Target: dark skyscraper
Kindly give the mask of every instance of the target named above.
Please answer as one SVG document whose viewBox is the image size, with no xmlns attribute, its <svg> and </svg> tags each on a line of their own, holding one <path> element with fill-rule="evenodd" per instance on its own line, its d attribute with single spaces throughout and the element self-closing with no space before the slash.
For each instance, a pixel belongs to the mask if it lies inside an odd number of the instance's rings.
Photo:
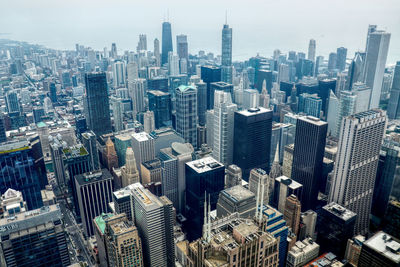
<svg viewBox="0 0 400 267">
<path fill-rule="evenodd" d="M 163 127 L 171 126 L 172 123 L 171 118 L 171 113 L 172 109 L 171 102 L 171 94 L 156 90 L 152 90 L 147 92 L 149 105 L 149 110 L 154 112 L 155 126 L 156 129 Z"/>
<path fill-rule="evenodd" d="M 214 93 L 213 88 L 210 83 L 221 81 L 221 68 L 213 66 L 202 66 L 201 69 L 201 78 L 207 85 L 207 109 L 213 109 L 214 103 Z"/>
<path fill-rule="evenodd" d="M 390 94 L 389 105 L 388 104 L 387 114 L 389 119 L 400 119 L 400 61 L 398 61 L 395 68 L 393 78 L 392 86 Z"/>
<path fill-rule="evenodd" d="M 188 60 L 188 47 L 187 36 L 182 34 L 181 35 L 177 35 L 177 53 L 180 59 L 186 58 L 184 59 Z"/>
<path fill-rule="evenodd" d="M 168 62 L 168 53 L 173 51 L 172 39 L 171 26 L 170 22 L 163 22 L 162 27 L 162 48 L 161 63 L 162 65 Z"/>
<path fill-rule="evenodd" d="M 112 132 L 110 113 L 109 100 L 107 86 L 106 74 L 103 72 L 99 73 L 85 73 L 85 82 L 86 88 L 84 98 L 84 103 L 85 115 L 89 129 L 93 131 L 97 136 Z"/>
<path fill-rule="evenodd" d="M 234 119 L 234 142 L 233 163 L 240 167 L 242 171 L 244 179 L 248 180 L 251 169 L 256 168 L 263 168 L 268 170 L 270 160 L 270 156 L 272 127 L 272 111 L 261 107 L 259 108 L 255 108 L 235 112 Z"/>
<path fill-rule="evenodd" d="M 272 85 L 273 79 L 272 71 L 268 70 L 260 69 L 262 70 L 258 70 L 257 73 L 256 88 L 259 92 L 260 94 L 262 91 L 262 87 L 265 80 L 266 86 L 266 88 L 269 94 L 271 94 Z"/>
<path fill-rule="evenodd" d="M 204 126 L 206 123 L 207 100 L 207 84 L 201 81 L 195 84 L 197 88 L 197 97 L 198 117 L 198 122 L 200 126 Z"/>
<path fill-rule="evenodd" d="M 323 161 L 327 130 L 327 123 L 314 117 L 308 116 L 306 117 L 300 117 L 297 119 L 295 140 L 291 178 L 303 185 L 302 206 L 303 211 L 314 208 L 317 201 L 319 181 L 321 180 L 322 176 Z"/>
<path fill-rule="evenodd" d="M 232 83 L 232 68 L 233 70 L 232 63 L 232 28 L 230 28 L 228 24 L 224 24 L 222 31 L 222 55 L 221 59 L 222 71 L 222 81 L 229 83 Z"/>
<path fill-rule="evenodd" d="M 5 128 L 3 116 L 0 116 L 0 143 L 6 142 L 7 140 Z"/>
</svg>

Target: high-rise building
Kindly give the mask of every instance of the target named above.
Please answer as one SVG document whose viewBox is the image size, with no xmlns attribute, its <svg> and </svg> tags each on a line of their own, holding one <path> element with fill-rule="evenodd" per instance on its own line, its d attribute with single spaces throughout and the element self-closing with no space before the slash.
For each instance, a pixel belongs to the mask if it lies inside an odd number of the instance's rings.
<svg viewBox="0 0 400 267">
<path fill-rule="evenodd" d="M 343 118 L 344 118 L 353 114 L 354 114 L 357 98 L 357 96 L 353 93 L 349 91 L 342 91 L 340 95 L 338 111 L 337 113 L 337 117 L 335 121 L 336 123 L 335 132 L 332 133 L 332 135 L 338 138 L 340 133 Z"/>
<path fill-rule="evenodd" d="M 222 163 L 226 166 L 230 165 L 233 160 L 233 151 L 234 143 L 233 145 L 234 123 L 234 113 L 237 109 L 237 105 L 232 103 L 231 96 L 229 93 L 219 90 L 215 92 L 214 102 L 213 123 L 206 126 L 213 129 L 213 134 L 212 138 L 213 150 L 212 154 L 214 158 Z"/>
<path fill-rule="evenodd" d="M 293 247 L 289 250 L 287 258 L 287 267 L 297 267 L 308 266 L 307 263 L 316 258 L 319 254 L 319 245 L 310 238 L 308 238 L 301 241 L 297 241 Z"/>
<path fill-rule="evenodd" d="M 400 266 L 400 257 L 399 253 L 400 249 L 400 244 L 398 240 L 392 238 L 391 236 L 384 232 L 380 231 L 367 240 L 363 243 L 358 263 L 359 267 L 379 266 L 382 267 L 396 267 Z"/>
<path fill-rule="evenodd" d="M 184 59 L 186 60 L 186 69 L 187 67 L 187 63 L 189 62 L 188 45 L 187 36 L 182 34 L 181 35 L 177 35 L 177 42 L 176 40 L 177 46 L 177 53 L 182 64 L 182 62 L 184 62 L 183 58 Z M 181 68 L 181 73 L 185 73 L 182 71 L 183 69 Z"/>
<path fill-rule="evenodd" d="M 160 47 L 160 44 L 158 39 L 156 37 L 154 40 L 154 54 L 156 62 L 156 67 L 160 67 L 161 65 Z"/>
<path fill-rule="evenodd" d="M 121 98 L 111 97 L 111 103 L 114 121 L 114 126 L 115 132 L 118 132 L 124 129 L 123 118 L 123 99 Z"/>
<path fill-rule="evenodd" d="M 155 119 L 154 112 L 149 110 L 143 113 L 143 127 L 145 132 L 150 134 L 152 132 L 155 130 Z"/>
<path fill-rule="evenodd" d="M 178 87 L 175 91 L 176 101 L 176 129 L 177 133 L 181 135 L 185 140 L 185 142 L 191 143 L 196 149 L 197 145 L 197 119 L 198 121 L 197 112 L 197 89 L 193 86 L 187 86 L 183 85 Z"/>
<path fill-rule="evenodd" d="M 206 125 L 206 121 L 207 101 L 207 84 L 202 81 L 198 82 L 195 85 L 197 89 L 197 97 L 198 117 L 198 123 L 200 126 L 204 126 Z"/>
<path fill-rule="evenodd" d="M 232 28 L 230 28 L 228 24 L 224 24 L 222 31 L 222 54 L 221 59 L 222 71 L 221 80 L 228 83 L 232 83 L 232 73 L 233 69 L 232 64 Z"/>
<path fill-rule="evenodd" d="M 259 199 L 263 198 L 263 203 L 269 203 L 270 188 L 270 184 L 269 177 L 266 171 L 260 168 L 255 168 L 251 170 L 250 174 L 248 187 L 250 191 L 254 193 L 256 197 L 260 198 Z"/>
<path fill-rule="evenodd" d="M 5 100 L 8 113 L 20 113 L 20 106 L 16 90 L 11 90 L 6 93 L 6 95 Z"/>
<path fill-rule="evenodd" d="M 400 231 L 399 233 L 400 225 L 400 202 L 396 200 L 393 200 L 388 203 L 386 211 L 383 222 L 383 225 L 384 231 L 395 238 L 400 239 Z"/>
<path fill-rule="evenodd" d="M 96 136 L 94 132 L 92 131 L 87 131 L 89 132 L 82 133 L 82 142 L 85 148 L 86 149 L 90 156 L 90 167 L 92 171 L 100 169 L 99 154 L 97 148 Z"/>
<path fill-rule="evenodd" d="M 328 70 L 333 70 L 336 68 L 337 62 L 336 64 L 337 60 L 337 54 L 333 52 L 329 54 L 328 66 Z"/>
<path fill-rule="evenodd" d="M 25 212 L 27 210 L 27 206 L 26 203 L 23 198 L 22 193 L 13 189 L 9 188 L 5 193 L 1 195 L 0 202 L 0 207 L 1 211 L 0 218 L 6 217 L 4 218 L 6 218 L 14 216 L 16 214 Z"/>
<path fill-rule="evenodd" d="M 372 89 L 369 108 L 378 108 L 379 104 L 382 86 L 383 79 L 389 46 L 391 34 L 384 31 L 378 31 L 376 30 L 368 34 L 367 43 L 366 54 L 364 68 L 364 81 L 366 85 Z"/>
<path fill-rule="evenodd" d="M 289 195 L 291 196 L 288 196 L 285 202 L 284 215 L 284 219 L 287 223 L 287 226 L 291 229 L 293 233 L 297 236 L 299 231 L 301 214 L 301 204 L 299 199 L 294 195 Z"/>
<path fill-rule="evenodd" d="M 7 140 L 5 127 L 4 123 L 4 119 L 1 115 L 0 117 L 0 143 L 6 142 Z"/>
<path fill-rule="evenodd" d="M 127 82 L 133 82 L 134 80 L 139 78 L 138 73 L 138 66 L 136 62 L 134 61 L 132 61 L 127 64 Z"/>
<path fill-rule="evenodd" d="M 247 89 L 243 90 L 243 96 L 242 107 L 245 109 L 251 109 L 259 107 L 259 94 L 257 90 L 253 89 Z"/>
<path fill-rule="evenodd" d="M 44 189 L 43 179 L 47 180 L 46 177 L 45 167 L 42 153 L 36 149 L 40 148 L 40 142 L 37 140 L 27 141 L 29 140 L 17 140 L 3 143 L 0 146 L 0 159 L 1 165 L 5 171 L 0 172 L 0 193 L 3 194 L 10 188 L 21 192 L 29 210 L 39 208 L 43 206 L 41 194 L 41 189 Z"/>
<path fill-rule="evenodd" d="M 180 74 L 179 62 L 179 58 L 178 55 L 174 54 L 172 53 L 174 52 L 169 52 L 168 59 L 168 67 L 169 75 L 172 76 L 176 76 Z"/>
<path fill-rule="evenodd" d="M 234 119 L 234 150 L 233 163 L 240 167 L 242 171 L 244 179 L 248 180 L 251 169 L 256 168 L 262 168 L 269 169 L 271 142 L 272 120 L 272 110 L 261 108 L 256 108 L 245 110 L 235 112 Z"/>
<path fill-rule="evenodd" d="M 329 201 L 335 202 L 356 213 L 357 217 L 355 229 L 355 234 L 367 234 L 369 227 L 369 216 L 371 208 L 374 186 L 378 164 L 381 145 L 386 126 L 386 112 L 375 109 L 349 116 L 343 119 L 334 171 L 334 176 L 332 179 L 329 196 Z"/>
<path fill-rule="evenodd" d="M 295 145 L 294 147 L 292 171 L 291 178 L 303 185 L 303 193 L 301 198 L 302 210 L 307 210 L 311 208 L 314 208 L 317 202 L 319 183 L 322 178 L 322 172 L 324 152 L 326 140 L 327 128 L 327 123 L 314 117 L 308 116 L 306 117 L 298 117 L 296 125 Z"/>
<path fill-rule="evenodd" d="M 390 97 L 388 106 L 387 110 L 387 114 L 389 119 L 400 119 L 400 61 L 397 61 L 394 71 L 392 85 L 390 93 Z"/>
<path fill-rule="evenodd" d="M 114 144 L 111 139 L 110 137 L 109 137 L 106 142 L 104 158 L 105 164 L 107 168 L 108 168 L 111 172 L 113 168 L 119 168 L 118 159 L 116 152 Z"/>
<path fill-rule="evenodd" d="M 149 190 L 144 188 L 140 183 L 132 184 L 132 193 L 134 206 L 135 224 L 138 230 L 142 243 L 143 258 L 144 266 L 150 266 L 171 267 L 175 266 L 175 250 L 173 234 L 174 215 L 172 202 L 165 197 L 161 197 L 159 198 L 152 194 Z"/>
<path fill-rule="evenodd" d="M 336 203 L 332 202 L 323 207 L 318 217 L 317 227 L 318 231 L 317 241 L 321 248 L 321 252 L 331 252 L 340 258 L 344 257 L 346 248 L 347 240 L 352 238 L 354 234 L 354 228 L 357 215 L 353 212 L 347 209 Z"/>
<path fill-rule="evenodd" d="M 124 187 L 134 183 L 140 182 L 140 179 L 139 172 L 137 169 L 137 167 L 135 158 L 134 153 L 131 147 L 128 147 L 126 151 L 125 165 L 121 167 L 121 186 Z"/>
<path fill-rule="evenodd" d="M 225 167 L 220 163 L 211 157 L 207 157 L 186 163 L 185 173 L 186 185 L 186 217 L 188 220 L 188 239 L 193 240 L 198 238 L 201 236 L 203 217 L 204 219 L 204 205 L 205 197 L 210 198 L 209 202 L 213 210 L 215 209 L 218 200 L 219 194 L 224 188 Z"/>
<path fill-rule="evenodd" d="M 278 265 L 278 257 L 279 249 L 278 240 L 270 233 L 261 228 L 255 221 L 248 219 L 241 219 L 237 213 L 235 213 L 228 217 L 219 219 L 213 222 L 209 221 L 203 229 L 203 236 L 199 239 L 191 243 L 187 244 L 188 256 L 188 266 L 198 267 L 203 266 L 255 266 L 274 267 Z M 248 254 L 246 251 L 252 251 Z M 204 221 L 208 221 L 206 217 Z M 223 256 L 216 256 L 217 255 L 225 255 Z"/>
<path fill-rule="evenodd" d="M 304 93 L 299 96 L 298 111 L 299 112 L 305 113 L 307 115 L 312 116 L 318 118 L 321 116 L 322 101 L 320 97 L 316 94 L 312 94 Z"/>
<path fill-rule="evenodd" d="M 118 61 L 115 61 L 112 66 L 113 68 L 113 84 L 114 88 L 123 87 L 125 87 L 126 81 L 125 63 L 122 61 Z"/>
<path fill-rule="evenodd" d="M 295 181 L 285 176 L 282 176 L 275 178 L 274 189 L 274 196 L 273 200 L 271 204 L 276 207 L 277 207 L 280 212 L 284 213 L 287 198 L 292 195 L 295 195 L 301 202 L 302 192 L 302 185 Z"/>
<path fill-rule="evenodd" d="M 148 134 L 144 132 L 139 132 L 141 133 L 134 133 L 132 136 L 132 147 L 136 161 L 136 167 L 140 174 L 141 167 L 141 164 L 144 162 L 155 159 L 154 138 L 152 137 Z"/>
<path fill-rule="evenodd" d="M 133 102 L 133 110 L 135 114 L 139 113 L 144 112 L 146 111 L 145 106 L 145 96 L 147 89 L 147 84 L 146 79 L 138 78 L 140 79 L 136 79 L 133 81 L 128 83 L 128 87 L 129 95 Z"/>
<path fill-rule="evenodd" d="M 316 41 L 314 39 L 310 39 L 309 44 L 308 51 L 308 55 L 307 59 L 313 61 L 313 62 L 315 61 L 316 51 Z"/>
<path fill-rule="evenodd" d="M 113 183 L 113 177 L 107 169 L 103 169 L 94 172 L 90 172 L 75 176 L 75 185 L 78 199 L 78 203 L 83 226 L 84 232 L 87 237 L 90 237 L 94 235 L 94 230 L 92 221 L 95 217 L 100 215 L 100 214 L 108 211 L 108 203 L 112 201 Z M 97 196 L 103 196 L 100 198 Z"/>
<path fill-rule="evenodd" d="M 213 109 L 214 101 L 214 92 L 212 86 L 211 88 L 211 83 L 221 81 L 221 69 L 220 67 L 212 66 L 201 66 L 201 80 L 205 83 L 207 84 L 207 108 L 208 110 Z"/>
<path fill-rule="evenodd" d="M 338 69 L 340 71 L 344 71 L 346 66 L 347 50 L 347 48 L 342 47 L 338 47 L 337 50 L 336 69 Z"/>
<path fill-rule="evenodd" d="M 317 214 L 314 210 L 309 210 L 305 212 L 302 212 L 301 217 L 301 221 L 299 235 L 299 240 L 301 240 L 307 237 L 311 237 L 314 241 L 315 239 L 315 231 L 317 220 Z"/>
<path fill-rule="evenodd" d="M 168 54 L 173 51 L 172 37 L 171 28 L 171 23 L 169 22 L 163 22 L 162 27 L 162 48 L 161 61 L 161 65 L 163 65 L 166 63 L 168 63 Z"/>
<path fill-rule="evenodd" d="M 348 75 L 346 83 L 346 89 L 351 91 L 352 87 L 352 86 L 355 82 L 359 82 L 363 80 L 363 66 L 365 58 L 365 53 L 357 52 L 356 51 L 355 56 L 350 65 L 348 71 Z"/>
<path fill-rule="evenodd" d="M 236 165 L 232 164 L 226 167 L 225 182 L 225 187 L 226 189 L 237 185 L 241 185 L 242 183 L 242 173 L 241 168 Z"/>
<path fill-rule="evenodd" d="M 109 101 L 107 84 L 106 75 L 105 73 L 85 73 L 85 84 L 86 86 L 84 98 L 84 105 L 85 115 L 88 126 L 88 128 L 94 132 L 98 136 L 108 133 L 112 132 Z"/>
<path fill-rule="evenodd" d="M 228 216 L 236 212 L 239 213 L 240 218 L 253 218 L 255 214 L 256 208 L 256 198 L 254 193 L 240 185 L 237 185 L 232 187 L 222 190 L 219 195 L 216 211 L 219 218 Z"/>
<path fill-rule="evenodd" d="M 158 90 L 152 90 L 147 92 L 149 109 L 150 111 L 154 112 L 155 126 L 156 130 L 157 129 L 164 127 L 168 127 L 172 125 L 171 115 L 172 109 L 171 99 L 171 95 L 168 93 L 163 92 Z"/>
<path fill-rule="evenodd" d="M 70 261 L 66 239 L 66 235 L 63 227 L 61 211 L 57 204 L 49 206 L 23 213 L 20 213 L 8 218 L 0 219 L 1 230 L 0 233 L 0 266 L 56 266 L 65 267 L 70 265 Z"/>
<path fill-rule="evenodd" d="M 143 262 L 142 247 L 141 241 L 136 226 L 132 222 L 128 221 L 125 214 L 119 214 L 105 219 L 104 222 L 104 226 L 105 244 L 108 262 L 108 266 L 116 266 L 120 267 L 125 266 L 133 266 L 142 267 L 144 266 Z M 100 229 L 103 229 L 102 221 L 98 223 Z M 94 224 L 96 224 L 99 217 L 94 218 Z"/>
<path fill-rule="evenodd" d="M 111 50 L 111 57 L 115 59 L 115 57 L 116 59 L 118 55 L 117 50 L 116 43 L 112 43 Z"/>
<path fill-rule="evenodd" d="M 138 54 L 141 51 L 147 51 L 147 36 L 144 34 L 139 34 L 139 40 L 137 48 Z"/>
</svg>

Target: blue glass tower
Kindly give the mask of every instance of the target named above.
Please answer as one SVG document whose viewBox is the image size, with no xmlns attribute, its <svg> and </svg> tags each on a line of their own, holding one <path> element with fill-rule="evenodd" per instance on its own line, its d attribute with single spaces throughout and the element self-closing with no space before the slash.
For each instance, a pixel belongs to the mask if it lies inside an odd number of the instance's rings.
<svg viewBox="0 0 400 267">
<path fill-rule="evenodd" d="M 168 53 L 173 51 L 172 38 L 171 27 L 171 23 L 169 22 L 163 22 L 162 27 L 162 48 L 161 63 L 162 65 L 166 63 L 168 63 Z"/>
<path fill-rule="evenodd" d="M 304 93 L 299 96 L 298 112 L 302 112 L 308 115 L 318 118 L 320 117 L 321 110 L 322 106 L 322 102 L 321 98 L 316 95 L 306 94 L 308 93 Z"/>
<path fill-rule="evenodd" d="M 171 114 L 172 109 L 171 102 L 171 94 L 156 90 L 152 90 L 154 91 L 148 91 L 148 96 L 149 110 L 154 112 L 155 126 L 156 129 L 163 127 L 171 126 L 172 125 Z"/>
</svg>

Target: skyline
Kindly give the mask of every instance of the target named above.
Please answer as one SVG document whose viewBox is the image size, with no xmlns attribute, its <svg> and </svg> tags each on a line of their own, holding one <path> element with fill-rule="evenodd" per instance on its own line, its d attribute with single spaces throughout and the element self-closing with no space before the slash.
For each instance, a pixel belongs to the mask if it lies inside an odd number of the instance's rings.
<svg viewBox="0 0 400 267">
<path fill-rule="evenodd" d="M 309 39 L 316 39 L 316 55 L 323 55 L 326 59 L 328 54 L 342 46 L 348 48 L 348 58 L 352 58 L 355 51 L 364 50 L 368 24 L 377 24 L 378 28 L 389 31 L 392 35 L 388 58 L 388 65 L 395 64 L 400 55 L 400 19 L 397 15 L 400 11 L 400 6 L 396 0 L 384 0 L 385 4 L 374 1 L 353 1 L 349 3 L 343 0 L 336 1 L 327 5 L 315 0 L 306 1 L 311 8 L 304 8 L 306 2 L 298 3 L 293 0 L 282 1 L 278 3 L 271 1 L 266 2 L 252 1 L 253 5 L 244 5 L 235 2 L 228 5 L 225 0 L 214 3 L 209 0 L 202 1 L 203 6 L 196 6 L 196 13 L 191 3 L 181 3 L 177 0 L 166 3 L 155 1 L 155 5 L 149 6 L 144 3 L 132 3 L 124 1 L 117 1 L 110 6 L 104 1 L 87 1 L 83 3 L 73 0 L 66 3 L 52 3 L 48 0 L 41 0 L 39 4 L 24 0 L 17 9 L 15 3 L 8 1 L 4 6 L 5 13 L 0 17 L 0 24 L 5 26 L 0 38 L 39 44 L 53 49 L 73 50 L 76 43 L 91 47 L 96 50 L 102 50 L 105 46 L 110 50 L 112 41 L 116 43 L 119 53 L 128 50 L 135 50 L 140 33 L 147 34 L 149 50 L 152 50 L 154 37 L 161 41 L 161 25 L 169 11 L 169 21 L 172 25 L 173 47 L 176 52 L 176 34 L 188 34 L 189 53 L 194 54 L 201 50 L 219 55 L 221 47 L 220 35 L 222 27 L 225 22 L 225 12 L 228 12 L 228 23 L 233 29 L 233 61 L 244 60 L 256 55 L 269 56 L 278 48 L 285 54 L 290 50 L 307 52 Z M 185 14 L 190 12 L 190 22 Z M 275 10 L 284 10 L 281 12 L 272 12 Z M 139 14 L 147 14 L 146 18 Z M 393 7 L 388 10 L 387 5 Z M 298 12 L 302 6 L 302 13 Z M 258 6 L 266 8 L 254 8 Z"/>
</svg>

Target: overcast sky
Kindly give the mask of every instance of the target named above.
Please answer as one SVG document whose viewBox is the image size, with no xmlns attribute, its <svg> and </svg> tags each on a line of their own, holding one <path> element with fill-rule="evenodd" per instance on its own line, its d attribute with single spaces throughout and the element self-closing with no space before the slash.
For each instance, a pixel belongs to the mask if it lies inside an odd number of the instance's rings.
<svg viewBox="0 0 400 267">
<path fill-rule="evenodd" d="M 161 24 L 169 11 L 169 20 L 172 24 L 174 47 L 177 34 L 188 34 L 189 53 L 196 53 L 200 50 L 210 51 L 220 55 L 221 47 L 221 31 L 225 18 L 225 10 L 228 14 L 228 23 L 233 29 L 233 60 L 243 60 L 259 53 L 266 56 L 272 55 L 273 50 L 278 48 L 285 53 L 289 50 L 307 51 L 309 39 L 314 38 L 317 43 L 317 55 L 327 56 L 331 51 L 335 51 L 337 47 L 343 46 L 349 49 L 348 57 L 352 57 L 355 51 L 365 49 L 365 41 L 368 24 L 377 24 L 379 28 L 392 33 L 391 37 L 388 64 L 400 60 L 400 0 L 232 0 L 115 0 L 0 0 L 0 38 L 5 38 L 42 44 L 55 49 L 73 49 L 76 42 L 99 50 L 106 46 L 110 49 L 111 43 L 116 42 L 119 51 L 135 50 L 140 32 L 147 34 L 149 49 L 153 50 L 153 41 L 157 36 L 161 41 Z"/>
</svg>

